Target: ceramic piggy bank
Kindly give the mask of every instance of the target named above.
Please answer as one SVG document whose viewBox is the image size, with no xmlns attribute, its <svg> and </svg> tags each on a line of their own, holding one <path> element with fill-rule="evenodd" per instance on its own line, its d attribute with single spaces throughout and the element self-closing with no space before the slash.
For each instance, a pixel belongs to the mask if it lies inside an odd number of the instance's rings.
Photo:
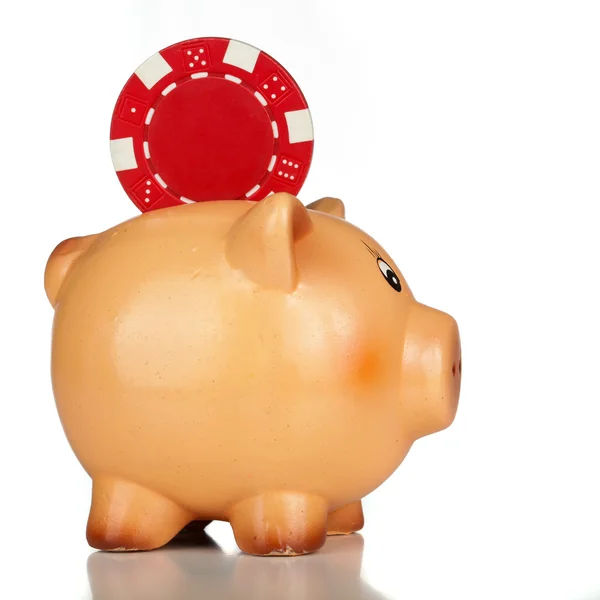
<svg viewBox="0 0 600 600">
<path fill-rule="evenodd" d="M 229 521 L 241 550 L 258 555 L 310 553 L 322 547 L 328 534 L 348 534 L 363 527 L 361 500 L 394 473 L 415 440 L 451 425 L 457 409 L 462 368 L 459 335 L 454 318 L 417 302 L 393 260 L 375 240 L 345 220 L 342 202 L 326 198 L 306 207 L 291 194 L 277 193 L 259 202 L 229 201 L 204 202 L 148 212 L 100 234 L 67 240 L 54 249 L 46 267 L 45 288 L 55 311 L 52 358 L 52 378 L 57 407 L 70 445 L 94 483 L 87 532 L 89 545 L 104 550 L 150 550 L 164 545 L 188 525 L 199 529 L 212 520 Z"/>
</svg>

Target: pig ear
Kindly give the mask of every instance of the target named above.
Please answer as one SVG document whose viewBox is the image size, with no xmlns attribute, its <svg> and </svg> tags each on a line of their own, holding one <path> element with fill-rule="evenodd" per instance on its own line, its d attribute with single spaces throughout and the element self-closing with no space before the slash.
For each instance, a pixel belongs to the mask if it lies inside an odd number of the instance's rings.
<svg viewBox="0 0 600 600">
<path fill-rule="evenodd" d="M 90 236 L 71 238 L 60 243 L 54 250 L 48 260 L 45 271 L 44 278 L 44 285 L 47 297 L 54 308 L 58 302 L 59 293 L 63 282 L 71 268 L 76 261 L 90 246 L 98 236 L 96 235 L 90 235 Z"/>
<path fill-rule="evenodd" d="M 226 257 L 233 268 L 243 271 L 248 278 L 267 288 L 293 291 L 297 286 L 296 242 L 308 234 L 312 228 L 312 222 L 308 211 L 296 197 L 286 193 L 278 193 L 261 200 L 239 219 L 233 226 L 228 234 L 226 245 Z"/>
<path fill-rule="evenodd" d="M 344 219 L 345 217 L 345 208 L 343 202 L 339 199 L 330 197 L 326 197 L 307 205 L 307 208 L 313 210 L 321 212 Z"/>
</svg>

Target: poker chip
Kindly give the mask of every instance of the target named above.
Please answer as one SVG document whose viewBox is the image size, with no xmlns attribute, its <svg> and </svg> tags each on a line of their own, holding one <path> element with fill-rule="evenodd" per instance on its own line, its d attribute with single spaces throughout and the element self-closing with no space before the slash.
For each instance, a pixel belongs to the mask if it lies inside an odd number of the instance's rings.
<svg viewBox="0 0 600 600">
<path fill-rule="evenodd" d="M 288 192 L 296 196 L 307 176 L 313 153 L 313 127 L 309 108 L 300 88 L 289 73 L 274 59 L 257 48 L 239 41 L 222 38 L 198 38 L 173 45 L 148 58 L 127 81 L 116 103 L 111 125 L 110 146 L 113 164 L 121 184 L 132 201 L 142 211 L 212 200 L 259 200 L 275 192 Z"/>
</svg>

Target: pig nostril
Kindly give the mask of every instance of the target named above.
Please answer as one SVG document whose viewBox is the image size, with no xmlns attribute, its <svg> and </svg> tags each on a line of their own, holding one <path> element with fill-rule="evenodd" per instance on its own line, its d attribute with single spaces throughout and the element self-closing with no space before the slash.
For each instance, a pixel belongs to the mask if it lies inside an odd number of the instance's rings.
<svg viewBox="0 0 600 600">
<path fill-rule="evenodd" d="M 462 357 L 459 362 L 459 368 L 458 366 L 459 374 L 462 374 Z"/>
<path fill-rule="evenodd" d="M 456 362 L 454 362 L 452 366 L 452 372 L 453 376 L 456 376 Z"/>
</svg>

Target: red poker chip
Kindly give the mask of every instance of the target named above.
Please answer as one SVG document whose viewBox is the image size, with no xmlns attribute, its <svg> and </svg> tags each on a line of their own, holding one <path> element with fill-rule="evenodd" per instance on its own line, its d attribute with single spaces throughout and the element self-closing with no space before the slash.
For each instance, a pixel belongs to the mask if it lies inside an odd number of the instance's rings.
<svg viewBox="0 0 600 600">
<path fill-rule="evenodd" d="M 238 199 L 259 200 L 275 192 L 288 192 L 296 196 L 307 176 L 313 153 L 313 125 L 307 103 L 297 83 L 279 63 L 259 49 L 239 41 L 222 38 L 198 38 L 173 45 L 148 58 L 126 83 L 115 106 L 110 132 L 112 161 L 119 179 L 131 200 L 142 211 L 195 202 Z"/>
</svg>

